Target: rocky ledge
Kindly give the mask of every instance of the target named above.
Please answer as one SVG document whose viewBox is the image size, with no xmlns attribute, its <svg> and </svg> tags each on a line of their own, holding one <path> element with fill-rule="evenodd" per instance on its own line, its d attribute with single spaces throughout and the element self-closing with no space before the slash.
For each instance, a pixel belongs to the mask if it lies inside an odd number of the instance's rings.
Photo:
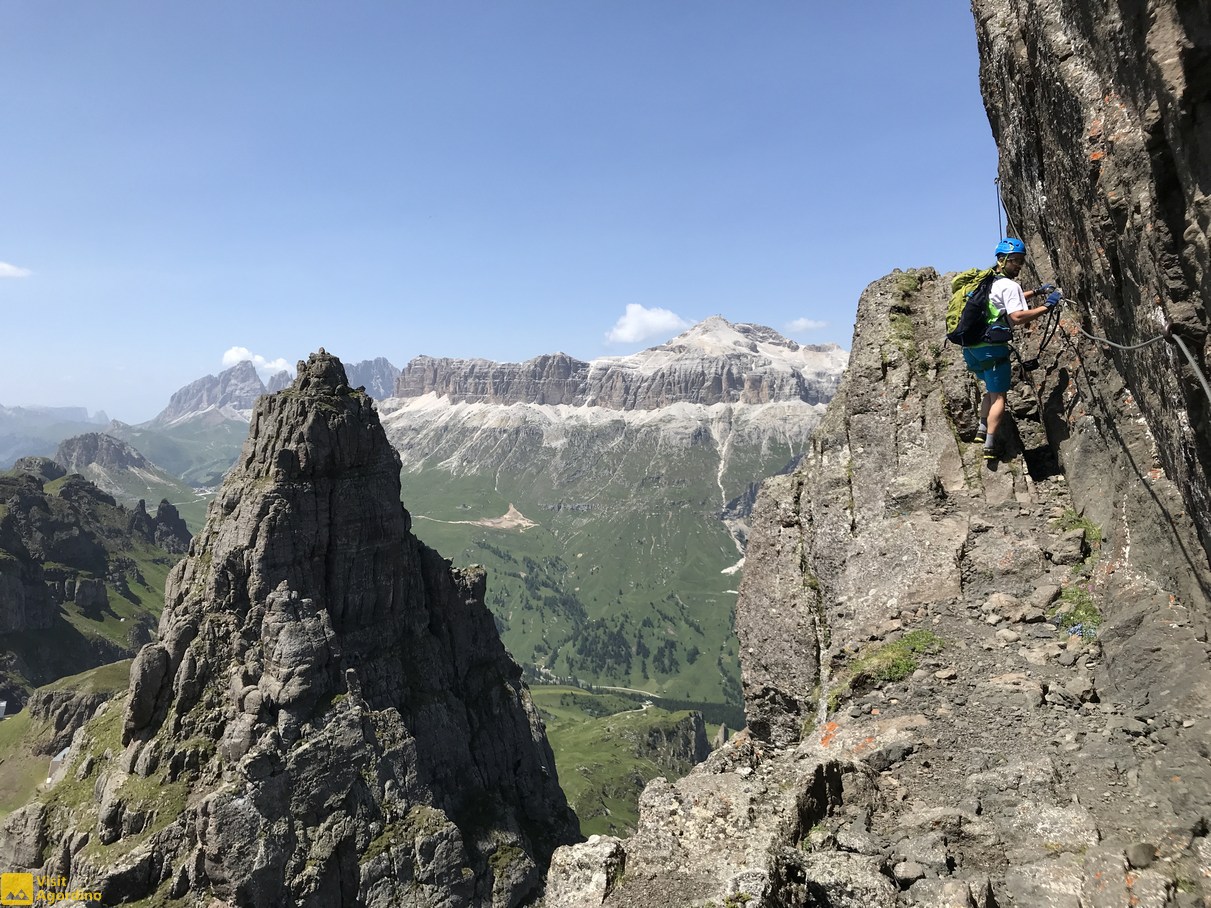
<svg viewBox="0 0 1211 908">
<path fill-rule="evenodd" d="M 745 905 L 749 908 L 1078 908 L 1128 906 L 1196 908 L 1211 894 L 1211 765 L 1208 564 L 1190 522 L 1151 535 L 1130 530 L 1153 525 L 1141 509 L 1101 526 L 1088 519 L 1045 435 L 1059 382 L 1072 408 L 1088 399 L 1075 333 L 1063 325 L 1036 371 L 1017 370 L 1001 464 L 989 471 L 974 437 L 978 393 L 955 348 L 940 341 L 949 281 L 926 268 L 871 284 L 861 300 L 849 370 L 799 469 L 764 483 L 756 508 L 736 618 L 749 729 L 678 783 L 652 782 L 642 795 L 637 833 L 626 841 L 604 837 L 555 852 L 545 908 Z M 1143 462 L 1158 516 L 1181 499 L 1156 460 Z M 1023 357 L 1038 349 L 1039 332 L 1022 338 Z M 1119 426 L 1126 442 L 1142 421 Z"/>
</svg>

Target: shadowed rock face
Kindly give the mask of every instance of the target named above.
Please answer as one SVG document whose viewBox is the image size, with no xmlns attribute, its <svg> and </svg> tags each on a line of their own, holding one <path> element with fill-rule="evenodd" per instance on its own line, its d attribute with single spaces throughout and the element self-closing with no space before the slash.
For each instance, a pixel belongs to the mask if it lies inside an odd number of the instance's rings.
<svg viewBox="0 0 1211 908">
<path fill-rule="evenodd" d="M 240 905 L 516 905 L 537 889 L 552 849 L 576 836 L 540 721 L 483 603 L 483 573 L 458 570 L 414 539 L 399 499 L 399 459 L 385 438 L 369 396 L 349 389 L 341 362 L 321 351 L 302 364 L 291 387 L 260 400 L 240 459 L 212 504 L 206 525 L 168 581 L 160 638 L 136 657 L 124 712 L 86 727 L 82 760 L 106 721 L 119 725 L 123 753 L 110 764 L 74 770 L 101 798 L 71 818 L 79 829 L 95 824 L 105 852 L 100 859 L 74 855 L 69 818 L 53 813 L 49 828 L 65 827 L 50 864 L 116 901 L 160 891 L 174 896 L 211 891 Z M 141 797 L 146 787 L 175 789 L 186 803 L 177 816 L 159 815 L 167 798 Z M 117 870 L 116 854 L 136 855 L 152 869 L 135 880 Z"/>
<path fill-rule="evenodd" d="M 1038 275 L 1065 288 L 1067 314 L 1085 330 L 1127 346 L 1157 337 L 1166 323 L 1183 338 L 1204 375 L 1211 375 L 1207 300 L 1211 298 L 1211 126 L 1211 13 L 1206 4 L 1159 0 L 1115 0 L 1103 4 L 1069 0 L 974 0 L 982 92 L 1000 155 L 999 178 L 1012 229 L 1025 240 Z M 1074 489 L 1104 518 L 1127 497 L 1130 508 L 1144 477 L 1130 439 L 1106 438 L 1108 421 L 1130 421 L 1133 407 L 1143 418 L 1165 472 L 1184 496 L 1172 516 L 1195 521 L 1204 549 L 1211 549 L 1211 402 L 1179 347 L 1163 342 L 1126 352 L 1082 339 L 1080 349 L 1095 377 L 1083 406 L 1055 416 L 1069 436 L 1062 452 L 1073 464 Z M 1112 466 L 1097 447 L 1123 450 Z"/>
</svg>

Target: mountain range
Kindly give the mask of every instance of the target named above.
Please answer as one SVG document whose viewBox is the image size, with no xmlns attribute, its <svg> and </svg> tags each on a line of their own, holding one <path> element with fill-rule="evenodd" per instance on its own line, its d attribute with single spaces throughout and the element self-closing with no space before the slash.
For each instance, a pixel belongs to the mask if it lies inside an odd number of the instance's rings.
<svg viewBox="0 0 1211 908">
<path fill-rule="evenodd" d="M 492 577 L 488 599 L 510 651 L 535 679 L 584 681 L 640 689 L 683 700 L 738 704 L 738 659 L 731 628 L 736 576 L 747 532 L 747 509 L 757 478 L 788 469 L 803 450 L 845 366 L 846 353 L 836 346 L 804 347 L 767 328 L 712 317 L 659 346 L 631 355 L 584 362 L 559 353 L 516 364 L 421 357 L 410 362 L 397 380 L 394 397 L 379 404 L 386 432 L 402 458 L 402 492 L 417 521 L 419 534 L 460 561 L 484 563 Z"/>
<path fill-rule="evenodd" d="M 713 720 L 739 724 L 739 666 L 731 624 L 737 578 L 747 534 L 747 517 L 759 478 L 791 468 L 839 381 L 848 355 L 836 345 L 799 345 L 765 326 L 731 323 L 715 315 L 663 344 L 634 354 L 582 361 L 558 352 L 519 363 L 420 356 L 400 371 L 383 358 L 350 365 L 347 379 L 376 399 L 389 438 L 401 456 L 402 493 L 423 538 L 463 563 L 481 563 L 490 572 L 489 603 L 507 645 L 533 679 L 621 686 L 706 706 Z M 63 450 L 56 456 L 125 501 L 170 499 L 194 529 L 201 525 L 203 503 L 237 457 L 257 398 L 291 379 L 287 372 L 262 382 L 252 362 L 244 362 L 180 388 L 154 420 L 135 426 L 113 423 L 106 432 L 130 445 L 129 455 L 90 440 L 67 445 L 96 453 L 94 457 Z"/>
<path fill-rule="evenodd" d="M 246 436 L 249 419 L 258 397 L 289 385 L 293 375 L 284 371 L 263 382 L 251 361 L 242 361 L 216 375 L 208 375 L 188 384 L 174 393 L 165 408 L 150 421 L 135 425 L 113 421 L 105 431 L 129 443 L 157 465 L 194 487 L 212 491 L 235 460 Z M 382 357 L 350 365 L 348 378 L 376 398 L 389 396 L 399 370 Z"/>
</svg>

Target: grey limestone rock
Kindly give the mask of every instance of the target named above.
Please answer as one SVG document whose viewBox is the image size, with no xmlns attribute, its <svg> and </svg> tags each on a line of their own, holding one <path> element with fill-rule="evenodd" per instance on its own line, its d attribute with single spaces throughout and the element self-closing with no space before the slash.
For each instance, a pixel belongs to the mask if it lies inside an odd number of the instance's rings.
<svg viewBox="0 0 1211 908">
<path fill-rule="evenodd" d="M 547 908 L 588 908 L 601 905 L 619 883 L 626 871 L 626 853 L 621 841 L 612 836 L 590 836 L 584 844 L 575 847 L 558 849 L 553 857 L 546 884 L 544 904 Z"/>
<path fill-rule="evenodd" d="M 113 436 L 102 433 L 87 433 L 64 440 L 58 447 L 54 460 L 67 473 L 85 473 L 90 464 L 95 464 L 107 469 L 118 468 L 150 469 L 152 465 L 145 457 L 127 443 Z"/>
<path fill-rule="evenodd" d="M 1176 714 L 1203 713 L 1209 676 L 1206 652 L 1198 643 L 1209 614 L 1198 571 L 1162 604 L 1169 570 L 1145 570 L 1174 539 L 1136 533 L 1128 522 L 1109 525 L 1100 541 L 1085 529 L 1057 530 L 1058 516 L 1081 511 L 1054 461 L 1008 444 L 1002 469 L 987 469 L 963 434 L 973 430 L 978 394 L 955 349 L 936 343 L 949 283 L 927 268 L 877 280 L 861 298 L 849 370 L 796 471 L 765 481 L 756 502 L 736 616 L 749 735 L 777 761 L 779 753 L 818 754 L 862 761 L 881 795 L 861 830 L 833 814 L 810 839 L 813 856 L 835 849 L 888 861 L 875 869 L 895 890 L 888 904 L 946 904 L 1079 905 L 1093 872 L 1077 858 L 1095 847 L 1118 847 L 1205 828 L 1194 803 L 1211 783 L 1211 772 L 1198 765 L 1196 737 L 1161 719 L 1154 701 Z M 1069 634 L 1049 620 L 1063 591 L 1061 610 L 1083 609 L 1086 636 Z M 1020 407 L 1018 438 L 1043 432 L 1044 407 Z M 886 668 L 896 648 L 914 640 L 919 648 L 904 669 Z M 989 879 L 985 890 L 948 885 L 960 870 Z M 911 817 L 939 811 L 954 820 L 917 830 Z M 1186 532 L 1185 553 L 1206 559 L 1195 533 Z M 1094 706 L 1112 699 L 1134 705 L 1114 715 Z M 795 873 L 809 881 L 832 865 L 818 862 Z M 912 738 L 900 737 L 894 722 L 913 720 Z M 1174 860 L 1190 861 L 1190 845 L 1174 845 Z M 627 841 L 628 866 L 641 863 L 634 841 Z M 892 843 L 879 856 L 869 853 L 880 841 Z M 863 897 L 877 901 L 882 881 Z M 782 904 L 767 893 L 757 904 Z"/>
<path fill-rule="evenodd" d="M 30 473 L 45 481 L 51 481 L 65 476 L 67 471 L 52 459 L 44 456 L 31 456 L 17 459 L 13 465 L 13 470 Z"/>
<path fill-rule="evenodd" d="M 349 384 L 354 387 L 364 387 L 366 393 L 376 400 L 384 399 L 393 396 L 395 384 L 401 370 L 382 357 L 347 365 L 346 370 Z"/>
<path fill-rule="evenodd" d="M 110 699 L 110 694 L 85 690 L 57 690 L 44 688 L 35 691 L 25 705 L 33 719 L 47 722 L 53 730 L 52 734 L 41 739 L 34 752 L 50 756 L 58 753 L 70 744 L 75 731 L 93 716 L 101 705 Z"/>
<path fill-rule="evenodd" d="M 168 404 L 152 421 L 152 425 L 163 425 L 206 410 L 247 411 L 254 407 L 257 400 L 267 390 L 251 361 L 242 361 L 215 376 L 208 375 L 183 387 L 173 394 Z"/>
<path fill-rule="evenodd" d="M 980 83 L 1000 158 L 999 183 L 1011 221 L 1027 245 L 1034 274 L 1064 287 L 1066 318 L 1091 334 L 1128 346 L 1159 336 L 1166 322 L 1180 335 L 1207 375 L 1211 251 L 1208 244 L 1211 160 L 1199 151 L 1203 119 L 1210 108 L 1208 75 L 1201 62 L 1211 41 L 1206 7 L 1173 0 L 1146 0 L 1098 5 L 1066 0 L 976 0 L 972 5 L 980 54 Z M 1196 526 L 1202 550 L 1170 561 L 1140 554 L 1176 582 L 1164 584 L 1183 592 L 1200 576 L 1206 594 L 1206 550 L 1211 547 L 1211 403 L 1178 345 L 1160 341 L 1127 354 L 1081 339 L 1082 368 L 1069 371 L 1068 406 L 1044 396 L 1054 433 L 1064 426 L 1060 455 L 1070 467 L 1070 480 L 1096 523 L 1106 526 L 1123 514 L 1155 537 L 1157 555 L 1176 544 L 1183 527 Z M 1159 497 L 1177 525 L 1151 519 Z M 1193 577 L 1185 561 L 1192 555 L 1198 565 Z"/>
<path fill-rule="evenodd" d="M 71 855 L 72 874 L 116 898 L 213 896 L 245 906 L 470 905 L 514 906 L 536 895 L 553 849 L 578 837 L 538 715 L 483 603 L 483 572 L 458 570 L 414 538 L 399 498 L 398 457 L 387 442 L 369 396 L 349 388 L 340 362 L 322 351 L 301 364 L 291 387 L 259 401 L 242 456 L 217 496 L 190 555 L 170 573 L 158 641 L 143 648 L 134 662 L 124 710 L 81 731 L 80 771 L 64 780 L 93 792 L 80 813 L 55 813 L 50 851 L 66 847 L 78 830 L 97 829 L 102 852 Z M 105 722 L 121 721 L 122 753 L 96 760 Z"/>
<path fill-rule="evenodd" d="M 618 410 L 652 410 L 680 402 L 711 405 L 717 403 L 764 403 L 776 400 L 799 400 L 809 403 L 825 403 L 834 391 L 845 353 L 834 346 L 804 347 L 761 325 L 732 324 L 715 315 L 669 342 L 629 357 L 605 358 L 586 363 L 562 353 L 543 355 L 519 364 L 420 356 L 409 363 L 395 382 L 395 397 L 408 398 L 433 393 L 450 397 L 454 401 L 504 404 L 523 403 L 578 406 L 589 405 Z M 799 362 L 799 368 L 787 369 L 780 364 L 789 356 Z"/>
<path fill-rule="evenodd" d="M 161 499 L 152 522 L 153 541 L 162 548 L 174 554 L 183 554 L 188 551 L 191 535 L 177 508 L 165 499 Z"/>
</svg>

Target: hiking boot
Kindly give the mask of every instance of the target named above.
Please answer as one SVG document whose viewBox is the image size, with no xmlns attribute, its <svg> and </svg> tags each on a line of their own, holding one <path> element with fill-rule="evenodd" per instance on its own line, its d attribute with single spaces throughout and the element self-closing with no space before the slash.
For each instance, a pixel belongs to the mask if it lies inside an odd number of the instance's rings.
<svg viewBox="0 0 1211 908">
<path fill-rule="evenodd" d="M 999 462 L 999 458 L 994 449 L 985 447 L 983 450 L 983 460 L 986 467 L 991 470 L 995 470 Z"/>
<path fill-rule="evenodd" d="M 978 428 L 973 439 L 973 443 L 981 445 L 985 442 L 987 436 L 986 433 L 987 430 L 983 428 Z"/>
</svg>

